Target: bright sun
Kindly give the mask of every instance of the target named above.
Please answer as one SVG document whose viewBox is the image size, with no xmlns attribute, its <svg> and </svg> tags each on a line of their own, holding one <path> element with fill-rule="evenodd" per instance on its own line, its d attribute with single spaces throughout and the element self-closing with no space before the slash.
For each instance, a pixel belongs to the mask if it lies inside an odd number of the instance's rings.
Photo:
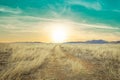
<svg viewBox="0 0 120 80">
<path fill-rule="evenodd" d="M 59 43 L 64 42 L 67 38 L 67 31 L 66 27 L 68 27 L 64 24 L 54 24 L 53 27 L 52 36 L 53 42 Z"/>
</svg>

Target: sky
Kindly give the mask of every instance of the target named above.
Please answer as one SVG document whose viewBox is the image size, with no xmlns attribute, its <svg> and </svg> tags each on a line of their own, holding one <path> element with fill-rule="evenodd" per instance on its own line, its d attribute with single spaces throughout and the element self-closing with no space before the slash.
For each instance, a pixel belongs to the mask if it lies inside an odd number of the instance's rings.
<svg viewBox="0 0 120 80">
<path fill-rule="evenodd" d="M 0 0 L 0 42 L 20 42 L 24 41 L 24 42 L 28 41 L 53 42 L 54 42 L 53 38 L 54 34 L 56 38 L 62 38 L 63 34 L 66 37 L 64 41 L 66 42 L 69 41 L 81 41 L 94 40 L 101 39 L 109 41 L 113 41 L 120 40 L 120 0 Z M 62 28 L 59 30 L 57 29 Z"/>
</svg>

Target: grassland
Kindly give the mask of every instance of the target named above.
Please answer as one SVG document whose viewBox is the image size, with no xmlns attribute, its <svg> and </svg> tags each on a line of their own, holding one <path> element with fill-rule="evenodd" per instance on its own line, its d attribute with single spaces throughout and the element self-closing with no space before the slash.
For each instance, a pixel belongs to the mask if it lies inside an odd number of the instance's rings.
<svg viewBox="0 0 120 80">
<path fill-rule="evenodd" d="M 120 44 L 47 44 L 39 43 L 41 44 L 35 43 L 6 43 L 2 44 L 1 42 L 0 47 L 0 80 L 120 80 Z"/>
</svg>

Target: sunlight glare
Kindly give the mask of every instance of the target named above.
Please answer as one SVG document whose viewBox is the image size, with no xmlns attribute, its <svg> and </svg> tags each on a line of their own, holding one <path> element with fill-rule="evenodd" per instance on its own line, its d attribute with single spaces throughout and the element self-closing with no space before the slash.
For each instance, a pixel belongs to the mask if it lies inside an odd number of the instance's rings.
<svg viewBox="0 0 120 80">
<path fill-rule="evenodd" d="M 67 31 L 66 27 L 68 27 L 64 24 L 54 24 L 54 27 L 52 32 L 52 36 L 53 42 L 58 43 L 64 42 L 67 38 Z"/>
</svg>

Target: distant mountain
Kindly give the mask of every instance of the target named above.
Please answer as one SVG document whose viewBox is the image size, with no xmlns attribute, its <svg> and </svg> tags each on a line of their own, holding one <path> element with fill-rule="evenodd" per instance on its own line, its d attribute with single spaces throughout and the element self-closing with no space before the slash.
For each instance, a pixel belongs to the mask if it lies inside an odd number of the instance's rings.
<svg viewBox="0 0 120 80">
<path fill-rule="evenodd" d="M 65 43 L 72 44 L 76 44 L 84 43 L 88 44 L 86 43 L 91 44 L 101 44 L 110 43 L 108 41 L 102 40 L 88 40 L 90 41 L 80 42 L 82 41 L 71 42 L 67 42 Z"/>
<path fill-rule="evenodd" d="M 86 42 L 77 41 L 75 42 L 64 42 L 70 44 L 75 44 L 84 43 Z"/>
<path fill-rule="evenodd" d="M 120 41 L 113 41 L 109 43 L 114 43 L 115 44 L 120 43 Z"/>
<path fill-rule="evenodd" d="M 44 43 L 42 42 L 12 42 L 15 43 L 29 43 L 27 44 L 32 43 Z"/>
<path fill-rule="evenodd" d="M 120 43 L 120 41 L 113 41 L 109 42 L 104 40 L 91 40 L 87 41 L 79 41 L 67 42 L 63 42 L 66 44 L 108 44 L 106 43 L 111 44 L 116 44 Z M 20 43 L 33 44 L 46 43 L 44 42 L 11 42 L 14 43 Z"/>
<path fill-rule="evenodd" d="M 87 41 L 84 43 L 90 43 L 97 44 L 101 44 L 108 43 L 108 41 L 102 40 L 90 40 L 92 41 Z"/>
</svg>

